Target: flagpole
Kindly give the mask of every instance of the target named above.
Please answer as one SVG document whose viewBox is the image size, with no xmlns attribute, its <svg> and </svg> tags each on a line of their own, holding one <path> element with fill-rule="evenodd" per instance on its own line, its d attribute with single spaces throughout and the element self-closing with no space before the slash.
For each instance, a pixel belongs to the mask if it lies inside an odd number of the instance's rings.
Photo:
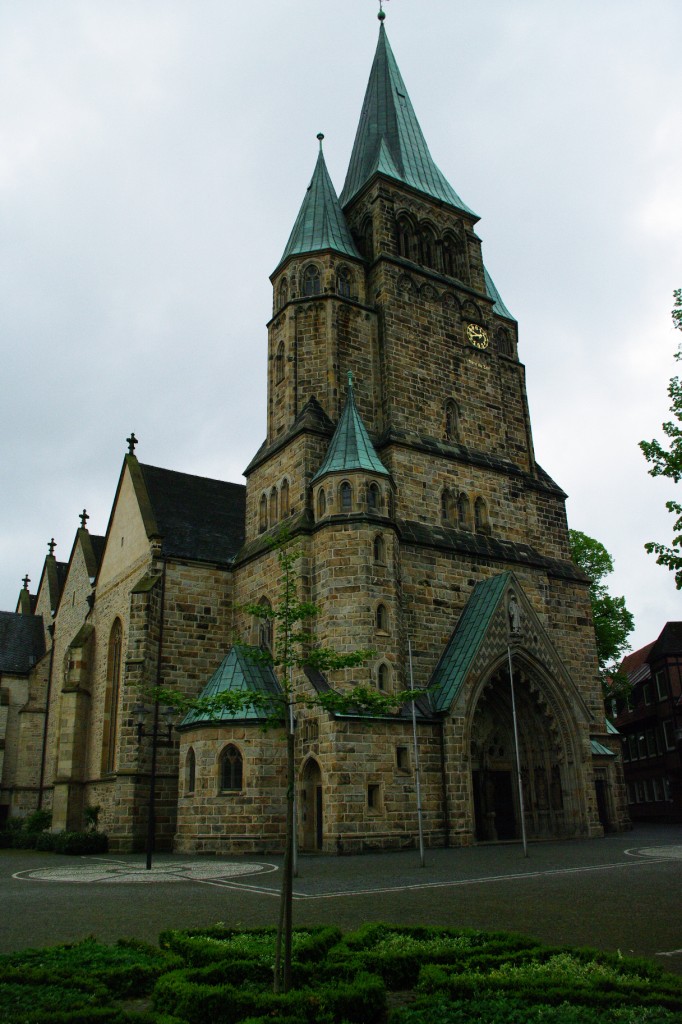
<svg viewBox="0 0 682 1024">
<path fill-rule="evenodd" d="M 511 645 L 508 645 L 508 656 L 512 710 L 514 739 L 517 773 L 518 794 L 520 811 L 522 840 L 524 853 L 524 857 L 528 857 L 525 821 L 525 816 L 523 794 L 518 735 L 516 710 L 514 688 Z"/>
<path fill-rule="evenodd" d="M 425 861 L 421 795 L 418 741 L 417 734 L 415 701 L 413 696 L 411 708 L 412 712 L 413 739 L 416 791 L 419 840 L 420 858 L 420 866 L 425 868 Z M 410 688 L 414 690 L 411 640 L 408 639 L 409 668 L 410 674 Z"/>
</svg>

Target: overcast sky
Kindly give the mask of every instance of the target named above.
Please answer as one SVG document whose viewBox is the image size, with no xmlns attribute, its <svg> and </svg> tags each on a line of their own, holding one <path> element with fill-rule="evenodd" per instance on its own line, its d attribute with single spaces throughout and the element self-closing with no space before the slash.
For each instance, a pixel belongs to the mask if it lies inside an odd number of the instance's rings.
<svg viewBox="0 0 682 1024">
<path fill-rule="evenodd" d="M 2 348 L 0 551 L 0 608 L 14 610 L 24 573 L 37 585 L 50 537 L 57 539 L 56 557 L 67 561 L 84 506 L 92 532 L 104 534 L 129 432 L 136 431 L 141 462 L 237 482 L 265 434 L 266 328 L 271 309 L 270 283 L 311 176 L 322 130 L 328 167 L 338 192 L 342 187 L 377 38 L 376 0 L 5 0 L 0 5 L 0 344 Z M 670 317 L 673 289 L 682 286 L 682 3 L 678 0 L 477 0 L 386 0 L 388 35 L 434 159 L 465 203 L 478 213 L 485 262 L 507 306 L 517 318 L 538 461 L 568 493 L 569 524 L 601 540 L 616 559 L 611 592 L 624 595 L 636 621 L 634 648 L 654 640 L 667 620 L 682 618 L 674 577 L 642 549 L 646 539 L 670 540 L 673 517 L 663 507 L 672 486 L 649 477 L 637 442 L 660 435 L 678 339 Z"/>
</svg>

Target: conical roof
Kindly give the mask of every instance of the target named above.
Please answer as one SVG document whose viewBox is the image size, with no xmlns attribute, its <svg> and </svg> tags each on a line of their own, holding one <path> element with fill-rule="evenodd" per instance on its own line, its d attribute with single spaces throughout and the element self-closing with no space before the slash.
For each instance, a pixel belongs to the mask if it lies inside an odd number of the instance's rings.
<svg viewBox="0 0 682 1024">
<path fill-rule="evenodd" d="M 340 199 L 341 205 L 345 206 L 376 172 L 403 182 L 419 191 L 468 213 L 473 213 L 462 201 L 433 161 L 393 54 L 382 21 L 378 44 L 367 88 L 346 180 Z"/>
<path fill-rule="evenodd" d="M 230 692 L 235 693 L 254 694 L 255 704 L 246 702 L 236 711 L 232 711 L 227 708 L 212 710 L 190 710 L 182 721 L 181 728 L 202 723 L 232 721 L 263 721 L 276 712 L 282 692 L 272 668 L 268 665 L 259 663 L 249 656 L 249 649 L 236 644 L 231 649 L 219 667 L 205 686 L 200 696 L 209 699 L 218 697 L 222 694 Z"/>
<path fill-rule="evenodd" d="M 363 470 L 382 475 L 389 476 L 388 471 L 382 463 L 370 439 L 354 400 L 352 381 L 352 374 L 348 373 L 348 391 L 346 403 L 331 441 L 325 459 L 313 478 L 313 482 L 328 473 L 346 472 L 353 470 Z"/>
<path fill-rule="evenodd" d="M 311 182 L 307 190 L 293 229 L 278 266 L 291 256 L 310 253 L 329 249 L 354 258 L 361 259 L 352 237 L 326 166 L 320 138 L 320 150 Z"/>
</svg>

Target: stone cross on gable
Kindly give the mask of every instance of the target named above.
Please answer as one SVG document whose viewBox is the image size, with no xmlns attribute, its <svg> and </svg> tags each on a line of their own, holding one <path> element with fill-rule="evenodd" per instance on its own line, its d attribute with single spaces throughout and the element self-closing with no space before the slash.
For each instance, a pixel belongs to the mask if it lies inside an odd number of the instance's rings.
<svg viewBox="0 0 682 1024">
<path fill-rule="evenodd" d="M 23 585 L 23 589 L 28 590 L 28 585 L 30 582 L 30 577 L 26 574 L 22 581 Z"/>
<path fill-rule="evenodd" d="M 48 547 L 49 555 L 52 556 L 54 555 L 54 550 L 57 545 L 53 537 L 49 543 L 48 541 Z"/>
<path fill-rule="evenodd" d="M 135 451 L 135 447 L 139 442 L 133 431 L 131 434 L 126 440 L 128 444 L 128 454 L 133 455 Z"/>
<path fill-rule="evenodd" d="M 84 508 L 79 517 L 80 518 L 81 528 L 85 530 L 87 520 L 90 518 L 85 509 Z"/>
</svg>

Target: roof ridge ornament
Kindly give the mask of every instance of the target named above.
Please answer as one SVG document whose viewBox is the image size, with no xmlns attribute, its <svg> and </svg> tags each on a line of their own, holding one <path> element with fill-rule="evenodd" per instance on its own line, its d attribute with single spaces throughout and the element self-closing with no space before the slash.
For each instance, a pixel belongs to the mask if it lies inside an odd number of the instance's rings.
<svg viewBox="0 0 682 1024">
<path fill-rule="evenodd" d="M 379 12 L 377 16 L 379 21 L 383 23 L 386 17 L 386 13 L 383 8 L 384 2 L 388 2 L 388 0 L 379 0 L 379 4 L 380 8 Z"/>
<path fill-rule="evenodd" d="M 325 137 L 324 133 L 320 132 L 321 133 L 318 133 L 316 137 L 319 142 L 320 150 L 321 152 L 323 148 L 322 144 Z"/>
</svg>

